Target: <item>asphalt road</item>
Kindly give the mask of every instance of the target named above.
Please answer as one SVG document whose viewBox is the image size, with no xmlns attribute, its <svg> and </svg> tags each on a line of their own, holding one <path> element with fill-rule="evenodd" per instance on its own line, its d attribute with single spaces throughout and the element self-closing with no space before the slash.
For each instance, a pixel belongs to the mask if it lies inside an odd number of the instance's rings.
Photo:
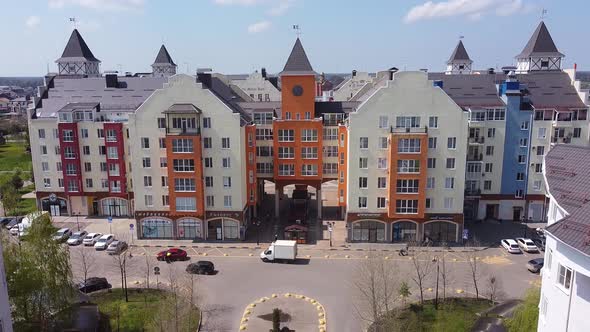
<svg viewBox="0 0 590 332">
<path fill-rule="evenodd" d="M 358 274 L 359 267 L 366 258 L 367 252 L 330 251 L 317 249 L 303 249 L 299 251 L 300 261 L 296 264 L 284 264 L 262 263 L 258 257 L 259 250 L 249 249 L 212 248 L 208 249 L 187 248 L 191 260 L 184 262 L 165 263 L 156 261 L 155 254 L 164 248 L 131 248 L 132 258 L 128 258 L 127 279 L 129 287 L 144 287 L 147 268 L 146 256 L 150 264 L 150 283 L 154 288 L 156 284 L 152 269 L 156 265 L 160 267 L 160 287 L 167 287 L 171 277 L 186 288 L 188 280 L 185 270 L 187 264 L 199 260 L 213 260 L 218 274 L 211 276 L 196 277 L 197 301 L 205 312 L 203 331 L 237 331 L 242 313 L 248 304 L 264 296 L 270 296 L 274 293 L 283 294 L 288 292 L 304 295 L 318 300 L 327 310 L 328 330 L 341 332 L 362 330 L 362 321 L 355 311 L 355 289 L 352 284 Z M 502 288 L 506 298 L 520 298 L 529 287 L 540 282 L 540 277 L 527 271 L 525 265 L 528 260 L 539 257 L 543 254 L 532 254 L 510 255 L 497 247 L 477 253 L 481 268 L 480 294 L 485 292 L 484 279 L 493 274 L 501 280 Z M 95 252 L 93 248 L 71 247 L 74 277 L 79 280 L 82 274 L 79 250 L 85 250 L 93 262 L 89 276 L 105 276 L 115 288 L 121 285 L 120 273 L 113 258 L 103 252 Z M 448 291 L 458 296 L 471 296 L 474 290 L 470 280 L 466 254 L 460 253 L 446 253 L 453 281 Z M 390 252 L 382 255 L 392 255 L 386 260 L 396 266 L 397 278 L 407 280 L 413 295 L 418 295 L 418 290 L 410 278 L 413 271 L 411 260 Z M 434 255 L 439 256 L 443 253 L 419 253 L 418 259 L 424 261 L 431 260 Z M 426 288 L 434 288 L 434 274 L 427 282 Z M 434 297 L 434 292 L 426 290 L 426 297 Z"/>
</svg>

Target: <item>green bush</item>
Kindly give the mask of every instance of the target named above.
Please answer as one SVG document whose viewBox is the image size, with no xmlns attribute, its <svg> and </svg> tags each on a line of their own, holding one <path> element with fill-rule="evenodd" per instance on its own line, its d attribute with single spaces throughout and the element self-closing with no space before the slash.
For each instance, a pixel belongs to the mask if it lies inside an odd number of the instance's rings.
<svg viewBox="0 0 590 332">
<path fill-rule="evenodd" d="M 537 331 L 538 320 L 539 312 L 538 305 L 540 301 L 540 288 L 534 288 L 528 290 L 523 303 L 516 309 L 512 318 L 505 321 L 509 332 L 530 332 Z"/>
</svg>

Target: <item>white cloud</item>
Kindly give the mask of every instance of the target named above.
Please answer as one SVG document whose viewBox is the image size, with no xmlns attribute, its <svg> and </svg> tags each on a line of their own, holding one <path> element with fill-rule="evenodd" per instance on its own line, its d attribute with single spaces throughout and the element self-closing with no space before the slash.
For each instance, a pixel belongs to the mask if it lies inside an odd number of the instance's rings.
<svg viewBox="0 0 590 332">
<path fill-rule="evenodd" d="M 270 16 L 280 16 L 287 12 L 293 5 L 296 0 L 213 0 L 214 4 L 225 6 L 261 6 L 268 7 L 266 14 Z"/>
<path fill-rule="evenodd" d="M 267 11 L 268 15 L 275 16 L 280 16 L 286 13 L 288 9 L 289 9 L 293 6 L 294 0 L 280 0 L 276 5 Z"/>
<path fill-rule="evenodd" d="M 221 5 L 242 5 L 247 6 L 260 4 L 269 1 L 263 0 L 214 0 L 215 3 Z"/>
<path fill-rule="evenodd" d="M 479 19 L 484 15 L 488 13 L 494 13 L 497 15 L 506 16 L 524 12 L 528 12 L 534 7 L 528 3 L 524 3 L 525 0 L 448 0 L 436 2 L 429 1 L 414 7 L 407 13 L 404 19 L 405 23 L 411 23 L 422 20 L 449 17 L 467 17 L 468 19 L 475 20 Z"/>
<path fill-rule="evenodd" d="M 262 32 L 266 30 L 271 27 L 271 22 L 269 21 L 262 21 L 249 25 L 247 29 L 249 33 L 253 34 Z"/>
<path fill-rule="evenodd" d="M 30 16 L 25 20 L 25 24 L 27 28 L 36 28 L 41 22 L 41 20 L 39 16 L 38 16 L 32 15 L 34 16 Z"/>
<path fill-rule="evenodd" d="M 49 0 L 49 8 L 63 8 L 67 6 L 77 6 L 81 7 L 95 10 L 110 11 L 119 11 L 139 9 L 142 8 L 145 2 L 144 0 Z"/>
</svg>

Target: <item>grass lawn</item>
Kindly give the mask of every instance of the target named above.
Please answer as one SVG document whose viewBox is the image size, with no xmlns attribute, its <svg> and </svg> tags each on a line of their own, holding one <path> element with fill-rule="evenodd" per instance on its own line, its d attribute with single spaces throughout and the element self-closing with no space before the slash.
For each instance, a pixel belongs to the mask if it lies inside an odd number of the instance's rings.
<svg viewBox="0 0 590 332">
<path fill-rule="evenodd" d="M 31 155 L 25 151 L 25 142 L 10 142 L 0 146 L 0 171 L 13 171 L 19 167 L 24 173 L 29 173 L 32 167 Z M 27 178 L 30 176 L 22 174 Z"/>
<path fill-rule="evenodd" d="M 101 314 L 109 323 L 112 331 L 151 331 L 170 330 L 166 328 L 174 325 L 174 302 L 173 297 L 170 293 L 153 289 L 147 290 L 142 290 L 141 294 L 134 289 L 128 289 L 129 302 L 125 302 L 122 289 L 112 289 L 112 292 L 103 292 L 91 295 L 91 300 L 99 306 L 99 310 Z M 190 322 L 191 330 L 197 330 L 199 313 L 197 308 L 193 308 L 189 315 L 189 304 L 184 302 L 179 297 L 179 322 L 180 326 L 177 330 L 181 331 L 188 330 L 189 318 Z"/>
<path fill-rule="evenodd" d="M 475 315 L 491 307 L 490 301 L 484 300 L 480 300 L 459 298 L 457 299 L 449 299 L 443 304 L 439 302 L 439 308 L 436 310 L 432 301 L 425 302 L 424 306 L 412 305 L 395 314 L 395 318 L 390 318 L 389 322 L 394 326 L 386 331 L 398 331 L 411 332 L 426 331 L 433 332 L 454 331 L 452 332 L 470 331 L 475 322 L 479 317 Z"/>
</svg>

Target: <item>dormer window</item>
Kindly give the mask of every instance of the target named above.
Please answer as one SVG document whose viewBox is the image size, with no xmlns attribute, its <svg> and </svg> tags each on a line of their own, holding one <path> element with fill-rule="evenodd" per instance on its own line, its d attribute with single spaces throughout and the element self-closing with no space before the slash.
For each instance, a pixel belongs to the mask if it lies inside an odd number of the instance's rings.
<svg viewBox="0 0 590 332">
<path fill-rule="evenodd" d="M 465 66 L 463 65 L 459 65 L 459 69 L 462 70 L 466 69 L 465 68 Z"/>
<path fill-rule="evenodd" d="M 542 60 L 541 63 L 541 68 L 548 68 L 549 66 L 549 61 L 547 60 Z"/>
</svg>

